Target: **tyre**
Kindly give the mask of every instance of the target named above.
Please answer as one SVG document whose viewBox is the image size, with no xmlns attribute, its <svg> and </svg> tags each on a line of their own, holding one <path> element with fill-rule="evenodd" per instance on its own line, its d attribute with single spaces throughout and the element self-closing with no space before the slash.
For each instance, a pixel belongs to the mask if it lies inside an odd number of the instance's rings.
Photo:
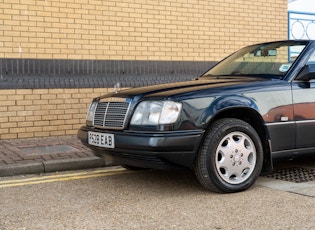
<svg viewBox="0 0 315 230">
<path fill-rule="evenodd" d="M 194 167 L 195 173 L 199 181 L 206 189 L 214 192 L 225 193 L 239 192 L 247 189 L 253 185 L 259 175 L 262 168 L 263 160 L 263 150 L 260 138 L 255 130 L 247 123 L 238 119 L 222 119 L 216 121 L 210 126 L 199 152 Z"/>
</svg>

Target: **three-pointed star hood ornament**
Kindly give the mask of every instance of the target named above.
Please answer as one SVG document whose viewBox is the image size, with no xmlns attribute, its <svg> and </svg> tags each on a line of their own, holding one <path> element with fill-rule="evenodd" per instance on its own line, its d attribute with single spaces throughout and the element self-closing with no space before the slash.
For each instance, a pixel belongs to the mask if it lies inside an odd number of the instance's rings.
<svg viewBox="0 0 315 230">
<path fill-rule="evenodd" d="M 115 93 L 119 93 L 118 92 L 120 89 L 120 83 L 118 82 L 114 85 L 114 89 Z"/>
</svg>

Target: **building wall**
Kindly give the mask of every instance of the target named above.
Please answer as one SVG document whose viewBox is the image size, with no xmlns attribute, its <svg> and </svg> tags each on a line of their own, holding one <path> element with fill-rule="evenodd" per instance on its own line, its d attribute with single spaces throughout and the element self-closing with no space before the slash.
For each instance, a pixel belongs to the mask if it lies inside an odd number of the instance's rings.
<svg viewBox="0 0 315 230">
<path fill-rule="evenodd" d="M 134 75 L 140 74 L 150 81 L 151 73 L 167 75 L 168 70 L 170 75 L 177 71 L 168 67 L 176 62 L 176 66 L 194 66 L 199 69 L 200 64 L 215 62 L 244 45 L 273 40 L 287 39 L 287 1 L 261 0 L 252 1 L 238 0 L 189 0 L 164 0 L 158 1 L 146 0 L 2 0 L 0 3 L 0 74 L 0 139 L 71 135 L 76 134 L 78 128 L 84 123 L 87 107 L 92 98 L 112 90 L 111 82 L 116 82 L 125 72 L 122 67 L 127 63 L 131 66 L 140 64 L 141 73 L 130 69 Z M 91 74 L 95 74 L 81 67 L 82 59 L 85 63 L 100 61 L 100 65 L 113 61 L 106 71 L 112 73 L 105 76 L 101 71 L 97 77 L 110 79 L 110 84 L 86 84 L 90 87 L 72 85 L 70 89 L 63 81 L 56 85 L 55 78 L 63 79 L 68 72 L 73 77 L 80 75 L 82 82 L 92 81 Z M 25 81 L 36 82 L 45 82 L 32 88 L 32 83 L 24 84 Z M 157 66 L 167 68 L 159 73 L 155 73 Z M 63 66 L 50 63 L 65 63 L 67 60 L 71 65 Z M 42 71 L 38 75 L 36 71 L 39 64 Z M 122 86 L 127 87 L 139 86 L 128 84 Z"/>
<path fill-rule="evenodd" d="M 287 35 L 287 1 L 259 0 L 254 1 L 236 0 L 203 0 L 163 0 L 159 1 L 149 0 L 53 0 L 2 0 L 0 4 L 0 58 L 73 59 L 140 60 L 186 60 L 211 61 L 218 60 L 241 46 L 262 41 L 278 39 L 285 39 Z"/>
<path fill-rule="evenodd" d="M 0 90 L 0 99 L 1 103 L 0 108 L 0 140 L 9 139 L 22 138 L 41 137 L 54 136 L 75 135 L 79 127 L 85 123 L 85 118 L 87 110 L 92 98 L 108 92 L 108 89 L 98 88 L 93 89 L 89 88 L 82 88 L 78 89 L 40 89 Z"/>
</svg>

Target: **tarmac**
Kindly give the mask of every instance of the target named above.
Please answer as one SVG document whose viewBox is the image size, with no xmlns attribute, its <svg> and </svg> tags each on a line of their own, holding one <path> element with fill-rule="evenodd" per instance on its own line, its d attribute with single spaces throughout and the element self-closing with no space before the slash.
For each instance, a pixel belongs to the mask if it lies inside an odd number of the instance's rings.
<svg viewBox="0 0 315 230">
<path fill-rule="evenodd" d="M 62 136 L 60 137 L 30 138 L 24 139 L 0 140 L 0 177 L 6 177 L 27 174 L 32 174 L 51 173 L 63 171 L 81 170 L 113 166 L 112 162 L 105 162 L 104 159 L 94 156 L 91 150 L 82 144 L 76 136 Z M 256 185 L 267 187 L 277 190 L 280 190 L 303 195 L 315 198 L 315 154 L 308 155 L 289 160 L 285 160 L 274 162 L 274 172 L 267 176 L 262 176 L 258 178 Z"/>
</svg>

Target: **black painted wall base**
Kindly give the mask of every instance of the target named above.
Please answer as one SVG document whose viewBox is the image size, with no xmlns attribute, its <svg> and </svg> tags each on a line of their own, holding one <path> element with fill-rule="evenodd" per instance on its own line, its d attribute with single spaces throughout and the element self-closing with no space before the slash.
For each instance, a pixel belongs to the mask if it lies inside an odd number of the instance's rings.
<svg viewBox="0 0 315 230">
<path fill-rule="evenodd" d="M 0 59 L 0 89 L 32 89 L 67 88 L 112 88 L 118 81 L 121 87 L 135 87 L 189 80 L 198 77 L 216 63 L 214 62 L 198 62 L 176 61 L 131 61 L 109 60 L 59 60 L 37 59 Z"/>
</svg>

